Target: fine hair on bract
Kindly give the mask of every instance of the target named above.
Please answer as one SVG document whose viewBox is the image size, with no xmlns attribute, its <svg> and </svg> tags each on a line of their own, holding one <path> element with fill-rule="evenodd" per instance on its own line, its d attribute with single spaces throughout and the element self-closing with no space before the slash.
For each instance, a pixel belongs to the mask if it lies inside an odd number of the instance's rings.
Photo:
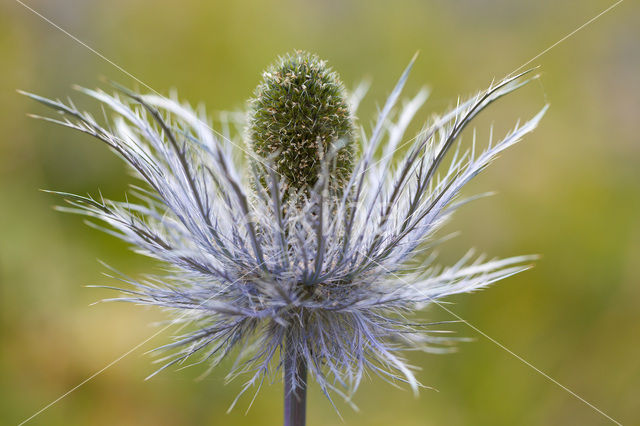
<svg viewBox="0 0 640 426">
<path fill-rule="evenodd" d="M 343 122 L 337 134 L 346 135 L 353 157 L 344 157 L 345 137 L 318 155 L 317 176 L 304 191 L 291 191 L 292 184 L 279 171 L 278 150 L 264 154 L 252 149 L 241 123 L 235 132 L 227 122 L 217 132 L 202 109 L 194 109 L 172 97 L 135 93 L 117 85 L 115 94 L 83 88 L 77 90 L 99 102 L 107 112 L 103 121 L 77 109 L 72 103 L 25 94 L 62 114 L 44 119 L 88 134 L 104 142 L 129 165 L 141 183 L 133 187 L 124 202 L 58 192 L 70 205 L 62 210 L 86 215 L 91 224 L 131 244 L 136 251 L 166 263 L 167 274 L 136 279 L 114 273 L 123 283 L 123 297 L 112 299 L 163 307 L 175 313 L 175 322 L 187 325 L 186 332 L 155 351 L 165 352 L 159 371 L 176 364 L 206 363 L 212 368 L 229 355 L 236 358 L 228 377 L 249 377 L 242 392 L 281 371 L 284 358 L 299 359 L 329 399 L 334 392 L 349 400 L 366 373 L 374 373 L 391 382 L 406 382 L 415 392 L 421 386 L 402 354 L 404 348 L 438 352 L 447 351 L 452 340 L 432 329 L 434 325 L 417 323 L 414 313 L 447 296 L 476 290 L 530 267 L 530 255 L 490 260 L 467 253 L 452 267 L 437 267 L 433 247 L 442 241 L 434 235 L 456 209 L 475 197 L 460 198 L 461 188 L 503 152 L 536 127 L 547 107 L 497 140 L 476 145 L 475 134 L 468 150 L 461 147 L 460 135 L 484 108 L 536 77 L 529 71 L 507 78 L 461 103 L 444 115 L 431 117 L 414 139 L 405 139 L 405 131 L 428 96 L 425 88 L 398 107 L 398 101 L 415 57 L 400 77 L 370 130 L 359 124 Z M 366 89 L 363 85 L 347 96 L 348 114 L 354 117 Z M 340 169 L 341 185 L 331 185 L 336 164 L 347 161 L 349 167 Z M 298 375 L 292 373 L 290 387 L 300 386 Z"/>
</svg>

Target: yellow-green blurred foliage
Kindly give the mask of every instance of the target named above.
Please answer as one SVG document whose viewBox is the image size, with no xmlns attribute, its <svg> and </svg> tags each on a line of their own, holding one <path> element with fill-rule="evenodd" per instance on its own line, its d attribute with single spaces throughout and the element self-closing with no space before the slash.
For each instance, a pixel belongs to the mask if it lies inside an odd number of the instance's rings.
<svg viewBox="0 0 640 426">
<path fill-rule="evenodd" d="M 532 63 L 541 66 L 542 79 L 490 108 L 479 118 L 479 137 L 486 142 L 488 124 L 495 121 L 498 134 L 550 101 L 552 107 L 537 131 L 505 154 L 467 189 L 466 194 L 498 189 L 498 195 L 466 206 L 445 229 L 463 231 L 442 253 L 442 262 L 452 262 L 472 245 L 492 256 L 533 253 L 544 255 L 534 269 L 506 280 L 485 291 L 452 299 L 457 313 L 621 422 L 639 425 L 640 363 L 640 174 L 639 7 L 630 0 Z M 206 104 L 210 112 L 243 109 L 263 70 L 277 55 L 295 48 L 310 50 L 329 60 L 350 87 L 369 75 L 374 81 L 358 117 L 367 127 L 415 50 L 421 53 L 408 85 L 407 96 L 427 83 L 434 91 L 421 116 L 445 110 L 460 95 L 468 95 L 510 72 L 610 4 L 606 1 L 511 1 L 505 0 L 403 1 L 252 1 L 32 0 L 26 2 L 159 92 L 177 88 L 182 99 Z M 13 0 L 0 4 L 0 424 L 18 423 L 154 333 L 152 322 L 166 318 L 161 311 L 124 304 L 88 304 L 113 294 L 107 290 L 85 289 L 83 284 L 108 284 L 98 258 L 133 276 L 159 268 L 113 238 L 84 226 L 78 217 L 54 212 L 50 207 L 59 201 L 37 189 L 53 189 L 123 198 L 131 179 L 125 167 L 103 145 L 82 135 L 25 117 L 26 112 L 43 112 L 39 106 L 14 92 L 19 88 L 50 97 L 73 95 L 70 85 L 99 86 L 101 75 L 135 88 L 141 85 Z M 412 361 L 421 368 L 420 381 L 440 391 L 424 390 L 418 398 L 374 379 L 365 381 L 355 399 L 359 414 L 337 401 L 347 425 L 481 425 L 608 424 L 605 418 L 461 323 L 448 326 L 462 336 L 479 337 L 452 355 L 411 354 Z M 278 424 L 281 420 L 281 384 L 265 385 L 249 413 L 244 415 L 252 395 L 243 398 L 232 414 L 224 414 L 243 383 L 224 384 L 225 364 L 202 382 L 193 380 L 202 370 L 167 371 L 147 382 L 142 379 L 156 368 L 144 351 L 168 341 L 167 332 L 148 342 L 34 419 L 32 425 L 89 425 Z M 317 388 L 310 388 L 309 424 L 340 424 L 339 418 Z M 424 316 L 435 321 L 452 319 L 435 306 Z"/>
</svg>

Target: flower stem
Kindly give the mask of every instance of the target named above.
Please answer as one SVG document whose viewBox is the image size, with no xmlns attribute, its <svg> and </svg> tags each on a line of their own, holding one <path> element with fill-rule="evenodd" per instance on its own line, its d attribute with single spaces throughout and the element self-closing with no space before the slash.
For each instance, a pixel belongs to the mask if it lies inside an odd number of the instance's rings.
<svg viewBox="0 0 640 426">
<path fill-rule="evenodd" d="M 304 358 L 290 351 L 286 351 L 284 363 L 284 426 L 304 426 L 306 422 L 307 365 Z"/>
</svg>

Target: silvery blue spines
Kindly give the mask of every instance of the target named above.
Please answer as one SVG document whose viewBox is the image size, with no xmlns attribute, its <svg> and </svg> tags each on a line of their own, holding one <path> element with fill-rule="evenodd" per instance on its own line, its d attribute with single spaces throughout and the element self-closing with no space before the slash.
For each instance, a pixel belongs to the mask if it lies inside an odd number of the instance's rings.
<svg viewBox="0 0 640 426">
<path fill-rule="evenodd" d="M 306 193 L 291 194 L 273 166 L 274 157 L 257 157 L 253 151 L 243 152 L 242 132 L 215 131 L 204 111 L 159 95 L 140 95 L 121 88 L 114 95 L 78 87 L 79 91 L 99 101 L 114 117 L 104 124 L 72 104 L 26 94 L 63 114 L 61 118 L 45 119 L 99 138 L 127 162 L 144 185 L 134 187 L 125 202 L 59 192 L 72 205 L 64 210 L 83 214 L 108 226 L 90 223 L 132 244 L 136 251 L 166 263 L 171 269 L 166 275 L 135 279 L 122 276 L 125 296 L 115 299 L 163 307 L 175 312 L 175 322 L 186 323 L 189 331 L 157 350 L 167 352 L 162 369 L 191 360 L 214 366 L 227 356 L 236 357 L 229 378 L 248 374 L 246 390 L 282 368 L 284 358 L 301 359 L 326 395 L 334 391 L 349 399 L 367 371 L 391 381 L 405 381 L 416 391 L 420 385 L 402 354 L 402 349 L 444 350 L 450 341 L 411 318 L 412 314 L 449 295 L 475 290 L 528 268 L 531 257 L 522 256 L 488 261 L 468 254 L 450 268 L 436 267 L 432 247 L 438 243 L 435 233 L 457 208 L 472 198 L 459 199 L 460 189 L 502 152 L 535 128 L 547 107 L 530 120 L 512 130 L 498 142 L 489 141 L 484 149 L 478 149 L 474 140 L 470 150 L 460 149 L 460 134 L 483 108 L 531 80 L 528 72 L 504 79 L 441 116 L 432 117 L 417 137 L 407 140 L 404 132 L 428 96 L 424 89 L 399 107 L 395 106 L 414 62 L 410 62 L 370 129 L 357 125 L 357 157 L 345 185 L 339 192 L 329 184 L 337 148 L 324 153 L 316 185 Z M 360 87 L 349 96 L 349 107 L 354 115 L 364 92 Z M 294 390 L 300 384 L 295 374 L 290 376 Z M 393 154 L 406 148 L 402 157 Z"/>
</svg>

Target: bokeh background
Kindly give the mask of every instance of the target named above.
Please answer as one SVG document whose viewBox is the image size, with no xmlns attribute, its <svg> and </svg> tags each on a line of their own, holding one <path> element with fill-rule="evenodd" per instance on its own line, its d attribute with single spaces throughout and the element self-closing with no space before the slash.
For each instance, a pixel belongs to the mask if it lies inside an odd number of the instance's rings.
<svg viewBox="0 0 640 426">
<path fill-rule="evenodd" d="M 640 69 L 640 7 L 629 0 L 532 63 L 539 66 L 543 78 L 485 111 L 478 122 L 479 135 L 486 140 L 488 124 L 495 123 L 498 135 L 548 102 L 552 105 L 540 128 L 504 155 L 468 188 L 466 194 L 497 189 L 498 195 L 474 203 L 461 210 L 445 230 L 462 232 L 442 250 L 441 263 L 451 263 L 472 246 L 492 256 L 533 253 L 543 254 L 536 267 L 479 293 L 451 298 L 455 312 L 625 425 L 639 424 L 640 366 L 640 94 L 638 76 Z M 28 0 L 29 5 L 161 93 L 177 88 L 182 98 L 206 104 L 213 117 L 225 110 L 242 110 L 265 66 L 279 54 L 295 48 L 312 50 L 330 61 L 350 88 L 368 76 L 374 83 L 359 112 L 360 121 L 367 127 L 414 52 L 421 52 L 407 87 L 407 97 L 427 83 L 433 93 L 418 117 L 426 118 L 509 73 L 612 3 L 608 1 L 509 0 L 397 1 L 256 1 Z M 126 304 L 89 304 L 112 294 L 105 290 L 83 288 L 84 284 L 109 284 L 98 258 L 133 276 L 158 266 L 129 251 L 125 244 L 83 225 L 80 218 L 52 211 L 58 200 L 38 189 L 55 189 L 122 199 L 131 180 L 125 167 L 103 146 L 79 134 L 27 118 L 26 113 L 44 111 L 14 91 L 19 88 L 50 97 L 72 95 L 71 85 L 100 86 L 101 75 L 135 88 L 133 80 L 15 1 L 5 0 L 0 7 L 0 424 L 17 424 L 154 333 L 153 322 L 165 318 L 162 312 Z M 611 424 L 607 419 L 465 325 L 449 325 L 458 335 L 478 338 L 450 356 L 411 354 L 422 382 L 438 391 L 424 390 L 418 398 L 375 379 L 365 382 L 355 397 L 360 413 L 336 400 L 346 425 L 486 425 Z M 248 413 L 249 395 L 229 414 L 224 413 L 241 387 L 241 381 L 224 386 L 225 364 L 202 382 L 193 380 L 201 371 L 167 371 L 148 382 L 143 380 L 155 368 L 145 351 L 168 341 L 169 332 L 153 339 L 29 422 L 35 425 L 269 425 L 281 423 L 281 383 L 265 386 Z M 341 423 L 327 399 L 312 385 L 309 404 L 309 425 Z M 435 306 L 424 315 L 431 320 L 452 319 Z"/>
</svg>

